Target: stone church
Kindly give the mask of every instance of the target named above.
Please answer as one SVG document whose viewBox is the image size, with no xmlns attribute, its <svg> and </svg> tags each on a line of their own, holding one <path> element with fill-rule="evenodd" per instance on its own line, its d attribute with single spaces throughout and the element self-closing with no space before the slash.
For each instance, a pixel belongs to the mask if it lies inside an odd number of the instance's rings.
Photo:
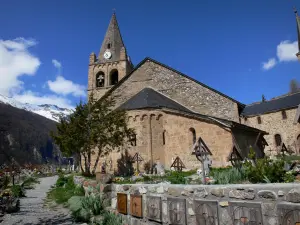
<svg viewBox="0 0 300 225">
<path fill-rule="evenodd" d="M 97 100 L 109 96 L 117 96 L 117 103 L 116 107 L 127 111 L 129 126 L 135 129 L 136 134 L 127 148 L 130 155 L 140 154 L 144 162 L 154 163 L 159 162 L 169 169 L 175 158 L 179 157 L 187 169 L 199 168 L 199 162 L 192 153 L 195 146 L 202 144 L 210 156 L 212 167 L 220 167 L 229 165 L 236 160 L 243 159 L 248 155 L 250 146 L 254 149 L 258 157 L 263 157 L 265 146 L 268 145 L 264 137 L 269 135 L 265 126 L 257 126 L 251 122 L 257 115 L 268 113 L 268 110 L 254 109 L 202 83 L 162 63 L 148 57 L 142 60 L 138 65 L 134 66 L 131 61 L 121 35 L 115 13 L 111 17 L 99 54 L 92 53 L 89 58 L 88 81 L 88 94 L 93 93 Z M 113 152 L 101 162 L 112 163 L 111 168 L 116 168 L 116 162 L 120 156 L 120 152 Z M 288 117 L 292 118 L 293 111 L 287 111 Z M 300 131 L 298 122 L 295 128 Z M 97 171 L 100 171 L 100 162 Z M 265 116 L 261 116 L 263 121 Z"/>
</svg>

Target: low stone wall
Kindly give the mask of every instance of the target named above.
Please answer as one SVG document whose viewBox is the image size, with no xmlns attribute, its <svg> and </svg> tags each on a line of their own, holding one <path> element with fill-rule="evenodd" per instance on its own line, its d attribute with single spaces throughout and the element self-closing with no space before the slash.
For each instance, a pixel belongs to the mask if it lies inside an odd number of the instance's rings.
<svg viewBox="0 0 300 225">
<path fill-rule="evenodd" d="M 300 225 L 300 184 L 262 184 L 256 185 L 252 184 L 242 185 L 181 185 L 159 184 L 149 184 L 115 185 L 117 184 L 105 185 L 103 189 L 111 198 L 111 210 L 115 210 L 119 212 L 128 224 L 135 225 L 149 224 L 204 225 L 227 225 L 231 224 L 272 225 L 287 225 L 291 224 L 296 225 Z"/>
</svg>

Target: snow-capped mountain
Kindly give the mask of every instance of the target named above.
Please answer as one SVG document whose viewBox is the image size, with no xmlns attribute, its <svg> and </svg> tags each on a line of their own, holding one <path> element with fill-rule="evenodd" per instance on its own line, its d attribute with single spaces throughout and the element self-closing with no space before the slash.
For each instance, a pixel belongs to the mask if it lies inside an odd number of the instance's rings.
<svg viewBox="0 0 300 225">
<path fill-rule="evenodd" d="M 38 114 L 47 118 L 55 121 L 58 122 L 60 117 L 64 117 L 71 114 L 73 110 L 65 108 L 61 108 L 55 105 L 46 104 L 40 105 L 36 105 L 25 103 L 25 104 L 18 101 L 10 97 L 7 97 L 0 94 L 0 104 L 1 102 L 3 103 L 18 108 Z"/>
</svg>

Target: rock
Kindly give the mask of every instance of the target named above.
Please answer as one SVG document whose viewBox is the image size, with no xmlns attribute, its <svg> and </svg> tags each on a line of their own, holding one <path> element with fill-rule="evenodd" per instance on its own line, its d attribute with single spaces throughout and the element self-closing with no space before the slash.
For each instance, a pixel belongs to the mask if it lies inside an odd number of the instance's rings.
<svg viewBox="0 0 300 225">
<path fill-rule="evenodd" d="M 194 193 L 194 188 L 190 187 L 186 187 L 185 186 L 184 191 L 186 191 L 190 193 Z"/>
<path fill-rule="evenodd" d="M 211 191 L 210 191 L 212 195 L 213 195 L 217 197 L 224 197 L 225 196 L 225 192 L 224 188 L 213 188 L 215 189 L 211 189 Z"/>
<path fill-rule="evenodd" d="M 229 206 L 229 205 L 228 201 L 221 201 L 223 202 L 219 202 L 219 204 L 221 207 L 225 207 Z"/>
<path fill-rule="evenodd" d="M 186 196 L 190 196 L 191 194 L 191 193 L 185 190 L 181 192 L 181 195 Z"/>
<path fill-rule="evenodd" d="M 96 181 L 101 183 L 102 184 L 108 184 L 112 183 L 113 179 L 113 175 L 112 174 L 108 174 L 96 173 Z"/>
<path fill-rule="evenodd" d="M 117 198 L 112 198 L 111 201 L 111 207 L 114 209 L 116 209 L 117 205 Z"/>
<path fill-rule="evenodd" d="M 255 198 L 255 194 L 253 192 L 249 192 L 237 190 L 232 190 L 229 192 L 229 196 L 230 198 L 241 199 L 245 200 L 245 199 L 249 200 L 253 200 Z"/>
<path fill-rule="evenodd" d="M 277 199 L 277 196 L 275 192 L 274 191 L 264 190 L 259 190 L 261 191 L 257 191 L 259 192 L 257 193 L 260 198 L 275 200 Z"/>
<path fill-rule="evenodd" d="M 162 194 L 164 193 L 164 189 L 163 186 L 161 186 L 157 188 L 156 191 L 157 193 Z"/>
<path fill-rule="evenodd" d="M 105 192 L 103 193 L 107 192 L 111 192 L 112 190 L 112 185 L 110 184 L 106 185 L 104 185 L 103 188 L 102 192 Z"/>
<path fill-rule="evenodd" d="M 286 201 L 296 203 L 300 203 L 300 189 L 293 189 L 289 191 L 286 197 Z"/>
<path fill-rule="evenodd" d="M 147 193 L 147 189 L 145 187 L 141 186 L 140 188 L 139 186 L 139 193 L 142 194 L 146 194 Z"/>
<path fill-rule="evenodd" d="M 177 197 L 181 195 L 181 191 L 179 189 L 173 188 L 169 188 L 168 190 L 168 194 L 172 196 Z"/>
<path fill-rule="evenodd" d="M 279 197 L 283 197 L 285 193 L 283 191 L 279 190 L 277 194 L 278 196 Z"/>
<path fill-rule="evenodd" d="M 131 186 L 129 185 L 124 185 L 123 188 L 124 191 L 128 191 L 129 190 Z"/>
<path fill-rule="evenodd" d="M 194 192 L 194 196 L 198 198 L 205 198 L 208 194 L 208 193 L 205 188 L 197 188 Z"/>
</svg>

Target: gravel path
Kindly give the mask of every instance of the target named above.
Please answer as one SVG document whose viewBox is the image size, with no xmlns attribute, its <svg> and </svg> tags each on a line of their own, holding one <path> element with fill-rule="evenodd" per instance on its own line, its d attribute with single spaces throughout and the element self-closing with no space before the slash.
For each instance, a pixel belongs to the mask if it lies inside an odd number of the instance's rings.
<svg viewBox="0 0 300 225">
<path fill-rule="evenodd" d="M 2 223 L 0 223 L 2 225 L 66 225 L 77 224 L 72 222 L 68 209 L 62 207 L 58 207 L 53 209 L 47 208 L 49 207 L 44 207 L 44 200 L 48 192 L 52 185 L 54 185 L 58 177 L 57 176 L 53 177 L 40 178 L 40 184 L 37 184 L 35 189 L 30 190 L 26 190 L 26 197 L 20 200 L 20 211 L 16 213 L 10 214 L 6 214 Z"/>
</svg>

